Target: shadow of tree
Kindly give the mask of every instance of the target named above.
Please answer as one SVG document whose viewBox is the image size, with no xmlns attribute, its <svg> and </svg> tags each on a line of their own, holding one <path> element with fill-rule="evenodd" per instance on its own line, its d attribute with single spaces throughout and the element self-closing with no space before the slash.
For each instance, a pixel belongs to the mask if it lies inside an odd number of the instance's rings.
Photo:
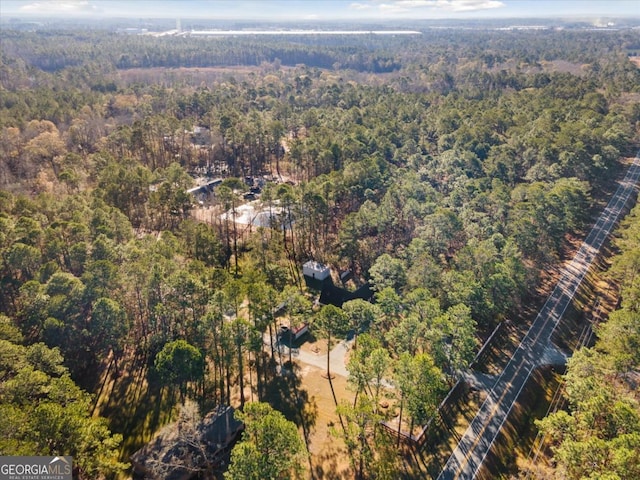
<svg viewBox="0 0 640 480">
<path fill-rule="evenodd" d="M 341 452 L 335 447 L 328 450 L 325 454 L 317 456 L 311 471 L 312 478 L 327 480 L 344 480 L 354 478 L 353 473 L 350 468 L 346 468 L 340 469 L 337 459 L 344 455 L 344 452 Z"/>
<path fill-rule="evenodd" d="M 167 422 L 171 416 L 175 402 L 175 396 L 167 389 L 163 389 L 162 384 L 149 366 L 146 358 L 138 352 L 122 360 L 121 376 L 108 375 L 104 382 L 110 385 L 105 389 L 99 407 L 100 414 L 110 419 L 110 429 L 115 433 L 121 433 L 124 438 L 121 448 L 121 460 L 128 461 L 131 454 L 147 442 L 158 428 Z"/>
<path fill-rule="evenodd" d="M 301 388 L 300 372 L 300 368 L 297 364 L 286 362 L 282 368 L 280 374 L 274 375 L 266 385 L 265 392 L 265 400 L 284 415 L 288 419 L 303 429 L 305 440 L 308 446 L 310 433 L 316 423 L 318 412 L 318 407 L 313 397 L 310 398 L 306 390 Z M 270 366 L 275 369 L 275 364 Z"/>
</svg>

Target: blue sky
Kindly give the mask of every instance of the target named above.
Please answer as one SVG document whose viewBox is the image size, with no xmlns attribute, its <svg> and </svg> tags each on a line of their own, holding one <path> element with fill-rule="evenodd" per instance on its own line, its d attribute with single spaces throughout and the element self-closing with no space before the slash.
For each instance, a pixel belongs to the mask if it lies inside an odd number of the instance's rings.
<svg viewBox="0 0 640 480">
<path fill-rule="evenodd" d="M 161 18 L 198 18 L 262 20 L 290 20 L 421 19 L 458 18 L 507 18 L 530 17 L 583 18 L 612 17 L 640 17 L 640 2 L 636 0 L 261 0 L 49 0 L 0 0 L 0 17 L 17 16 L 106 17 Z"/>
</svg>

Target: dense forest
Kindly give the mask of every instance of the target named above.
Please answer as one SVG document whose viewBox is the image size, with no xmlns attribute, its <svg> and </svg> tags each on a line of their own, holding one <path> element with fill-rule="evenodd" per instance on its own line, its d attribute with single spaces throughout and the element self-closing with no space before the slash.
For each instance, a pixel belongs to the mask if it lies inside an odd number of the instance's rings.
<svg viewBox="0 0 640 480">
<path fill-rule="evenodd" d="M 298 403 L 286 411 L 273 391 L 301 380 L 272 343 L 283 317 L 309 323 L 313 337 L 324 340 L 329 370 L 331 343 L 356 335 L 348 360 L 350 402 L 333 394 L 334 436 L 345 446 L 346 478 L 412 477 L 395 451 L 395 439 L 380 425 L 397 411 L 409 428 L 426 424 L 494 328 L 503 321 L 527 322 L 521 313 L 592 220 L 622 168 L 621 160 L 636 153 L 640 122 L 640 73 L 626 53 L 640 46 L 635 32 L 503 32 L 434 30 L 417 37 L 183 38 L 120 35 L 99 30 L 20 32 L 2 28 L 0 35 L 0 413 L 0 454 L 72 454 L 80 478 L 110 477 L 129 472 L 129 456 L 192 399 L 203 413 L 219 405 L 237 406 L 248 430 L 233 452 L 227 478 L 246 478 L 249 470 L 261 478 L 279 478 L 291 471 L 305 477 L 320 472 L 311 402 L 297 386 Z M 579 351 L 570 362 L 566 379 L 570 408 L 543 420 L 540 426 L 554 442 L 558 476 L 584 478 L 585 455 L 598 455 L 604 473 L 630 479 L 640 474 L 632 465 L 640 452 L 637 397 L 638 342 L 637 209 L 622 234 L 614 270 L 621 287 L 622 307 L 598 328 L 596 347 Z M 315 303 L 317 293 L 302 281 L 302 264 L 311 258 L 349 275 L 348 289 L 370 283 L 374 301 L 351 300 L 340 307 Z M 269 225 L 248 226 L 235 220 L 260 178 L 256 208 L 271 212 Z M 260 432 L 276 429 L 292 457 L 269 465 Z M 104 400 L 102 391 L 108 382 L 136 385 L 136 396 L 119 401 Z M 223 179 L 211 194 L 199 202 L 190 191 L 200 176 Z M 149 432 L 148 421 L 154 408 L 168 413 Z"/>
</svg>

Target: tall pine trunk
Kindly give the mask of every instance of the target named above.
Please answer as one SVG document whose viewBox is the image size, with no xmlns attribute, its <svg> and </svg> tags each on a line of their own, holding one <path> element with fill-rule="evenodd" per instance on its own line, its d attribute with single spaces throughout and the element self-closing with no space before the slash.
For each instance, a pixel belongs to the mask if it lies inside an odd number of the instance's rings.
<svg viewBox="0 0 640 480">
<path fill-rule="evenodd" d="M 403 412 L 404 402 L 404 394 L 401 399 L 400 410 L 399 414 L 397 438 L 397 448 L 401 447 L 400 446 L 401 436 L 401 425 Z"/>
<path fill-rule="evenodd" d="M 328 334 L 327 353 L 327 376 L 330 386 L 331 391 L 336 407 L 338 406 L 338 402 L 332 380 L 330 368 L 330 359 L 331 339 L 330 330 Z M 346 428 L 341 414 L 338 414 L 339 420 L 343 431 L 346 435 Z"/>
</svg>

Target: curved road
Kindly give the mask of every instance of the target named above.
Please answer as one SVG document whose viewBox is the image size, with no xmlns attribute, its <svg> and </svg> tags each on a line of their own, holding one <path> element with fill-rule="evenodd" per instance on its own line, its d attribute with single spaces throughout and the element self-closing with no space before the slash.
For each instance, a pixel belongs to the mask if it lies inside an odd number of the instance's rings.
<svg viewBox="0 0 640 480">
<path fill-rule="evenodd" d="M 496 381 L 490 393 L 461 439 L 439 475 L 437 480 L 473 479 L 477 475 L 497 436 L 533 370 L 539 365 L 546 347 L 551 344 L 551 336 L 559 321 L 573 297 L 606 238 L 612 229 L 640 179 L 640 151 L 624 177 L 617 190 L 569 265 L 565 268 L 557 285 L 547 300 L 507 365 Z"/>
</svg>

